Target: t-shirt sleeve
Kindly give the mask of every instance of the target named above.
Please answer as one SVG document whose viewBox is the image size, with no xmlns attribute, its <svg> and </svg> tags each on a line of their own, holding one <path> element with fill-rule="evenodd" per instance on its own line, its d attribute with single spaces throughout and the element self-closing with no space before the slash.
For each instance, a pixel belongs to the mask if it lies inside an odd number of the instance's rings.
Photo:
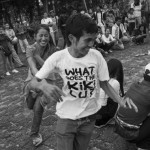
<svg viewBox="0 0 150 150">
<path fill-rule="evenodd" d="M 37 72 L 35 76 L 40 79 L 43 79 L 48 77 L 50 73 L 54 72 L 54 71 L 56 68 L 57 63 L 56 63 L 58 59 L 57 55 L 56 54 L 57 53 L 52 54 L 44 63 L 44 64 L 41 69 Z"/>
<path fill-rule="evenodd" d="M 107 64 L 105 60 L 102 55 L 98 52 L 97 54 L 98 58 L 98 77 L 100 81 L 108 81 L 109 79 L 109 74 Z"/>
<path fill-rule="evenodd" d="M 115 79 L 111 80 L 110 79 L 109 83 L 113 88 L 118 95 L 119 95 L 120 87 L 120 86 L 119 82 Z"/>
<path fill-rule="evenodd" d="M 102 42 L 103 40 L 106 44 L 107 42 L 105 35 L 103 33 L 102 38 Z"/>
</svg>

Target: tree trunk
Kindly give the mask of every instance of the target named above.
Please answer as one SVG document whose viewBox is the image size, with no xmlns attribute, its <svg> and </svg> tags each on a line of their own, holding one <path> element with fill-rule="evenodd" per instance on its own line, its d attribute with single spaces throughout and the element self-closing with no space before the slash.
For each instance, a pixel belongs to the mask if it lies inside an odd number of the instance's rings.
<svg viewBox="0 0 150 150">
<path fill-rule="evenodd" d="M 87 0 L 83 0 L 83 3 L 87 12 L 88 12 L 86 1 Z"/>
<path fill-rule="evenodd" d="M 39 2 L 40 1 L 36 0 L 36 4 L 38 15 L 39 18 L 41 15 L 39 4 Z"/>
</svg>

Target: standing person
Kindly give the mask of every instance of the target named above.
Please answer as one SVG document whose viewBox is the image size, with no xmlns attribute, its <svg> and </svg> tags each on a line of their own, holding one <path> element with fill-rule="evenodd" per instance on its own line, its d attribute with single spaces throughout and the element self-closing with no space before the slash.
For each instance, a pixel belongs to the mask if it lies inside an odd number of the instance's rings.
<svg viewBox="0 0 150 150">
<path fill-rule="evenodd" d="M 26 37 L 26 33 L 27 31 L 25 27 L 23 26 L 25 25 L 20 24 L 17 20 L 16 22 L 15 29 L 14 30 L 18 39 L 19 39 L 19 43 L 22 51 L 24 54 L 26 51 L 28 45 L 29 47 L 29 44 Z"/>
<path fill-rule="evenodd" d="M 104 89 L 100 89 L 100 99 L 103 103 L 102 102 L 102 107 L 97 113 L 99 119 L 96 120 L 95 125 L 95 126 L 99 128 L 103 127 L 109 123 L 115 115 L 118 107 L 118 104 L 115 102 L 109 97 L 107 95 L 103 90 Z M 111 59 L 107 62 L 109 73 L 110 78 L 109 83 L 114 89 L 117 94 L 121 97 L 125 96 L 124 95 L 124 91 L 123 84 L 124 76 L 122 63 L 119 60 L 115 59 Z"/>
<path fill-rule="evenodd" d="M 26 67 L 22 62 L 19 57 L 15 49 L 14 50 L 14 45 L 13 44 L 15 43 L 15 39 L 13 42 L 12 39 L 10 43 L 9 41 L 9 48 L 11 49 L 12 55 L 14 62 L 17 66 L 18 68 L 22 67 Z M 8 33 L 7 36 L 9 37 Z M 6 35 L 6 32 L 5 33 Z"/>
<path fill-rule="evenodd" d="M 50 17 L 52 20 L 53 26 L 52 26 L 55 39 L 56 46 L 58 43 L 58 37 L 59 39 L 58 34 L 58 15 L 57 17 L 55 13 L 52 9 L 50 12 Z"/>
<path fill-rule="evenodd" d="M 66 31 L 68 46 L 66 49 L 56 52 L 49 57 L 45 62 L 41 69 L 36 74 L 34 79 L 30 82 L 29 87 L 31 89 L 41 90 L 45 96 L 49 98 L 49 101 L 57 101 L 56 109 L 56 113 L 58 117 L 56 128 L 57 144 L 57 150 L 87 150 L 90 139 L 94 128 L 96 113 L 101 107 L 101 103 L 99 100 L 99 89 L 100 87 L 115 101 L 119 103 L 122 107 L 126 107 L 126 102 L 131 103 L 129 99 L 124 101 L 120 99 L 108 82 L 109 76 L 106 62 L 100 53 L 96 50 L 92 49 L 96 36 L 98 28 L 95 22 L 91 18 L 81 14 L 77 14 L 70 17 L 66 24 Z M 52 71 L 57 71 L 63 79 L 63 86 L 62 90 L 56 86 L 48 83 L 43 79 L 47 77 Z"/>
<path fill-rule="evenodd" d="M 7 65 L 7 61 L 9 62 L 11 69 L 12 73 L 18 73 L 18 70 L 15 69 L 12 61 L 12 52 L 11 48 L 12 48 L 11 44 L 11 40 L 9 39 L 5 33 L 5 29 L 4 31 L 3 27 L 0 27 L 0 51 L 3 61 L 5 74 L 8 76 L 11 75 L 8 69 Z"/>
<path fill-rule="evenodd" d="M 150 21 L 150 0 L 143 0 L 144 14 L 146 19 L 146 23 L 148 31 L 150 31 L 149 25 Z"/>
<path fill-rule="evenodd" d="M 63 48 L 65 48 L 66 44 L 66 28 L 65 30 L 66 26 L 66 22 L 68 18 L 68 16 L 65 9 L 64 7 L 58 21 L 58 26 L 63 37 L 64 41 Z"/>
<path fill-rule="evenodd" d="M 125 109 L 120 107 L 118 110 L 116 117 L 116 133 L 117 133 L 128 141 L 136 144 L 138 148 L 138 150 L 149 150 L 150 148 L 150 129 L 149 131 L 150 123 L 150 79 L 150 64 L 147 64 L 145 67 L 144 78 L 142 82 L 133 83 L 130 87 L 126 93 L 126 97 L 127 96 L 132 99 L 132 100 L 135 104 L 139 110 L 136 114 L 133 109 Z"/>
<path fill-rule="evenodd" d="M 5 32 L 8 37 L 9 37 L 12 42 L 12 43 L 14 46 L 16 52 L 18 55 L 18 40 L 13 29 L 10 29 L 10 27 L 8 23 L 6 23 L 5 26 Z"/>
<path fill-rule="evenodd" d="M 103 34 L 105 33 L 105 29 L 103 19 L 103 15 L 101 10 L 99 6 L 96 7 L 96 12 L 94 13 L 94 17 L 97 24 L 101 29 Z"/>
<path fill-rule="evenodd" d="M 134 14 L 136 18 L 136 27 L 138 27 L 141 23 L 141 12 L 142 6 L 140 2 L 140 0 L 134 0 L 133 4 L 132 2 L 131 4 L 131 8 L 135 9 L 134 10 Z"/>
<path fill-rule="evenodd" d="M 136 22 L 134 13 L 134 9 L 132 8 L 129 9 L 128 18 L 128 25 L 129 35 L 132 36 L 133 34 L 133 32 L 135 28 Z"/>
<path fill-rule="evenodd" d="M 49 33 L 49 27 L 45 25 L 39 25 L 35 31 L 35 38 L 36 42 L 32 45 L 27 48 L 26 55 L 29 66 L 28 76 L 26 80 L 25 81 L 25 88 L 28 84 L 38 71 L 43 65 L 46 58 L 52 54 L 52 52 L 50 48 L 49 41 L 50 34 Z M 27 105 L 29 109 L 33 109 L 34 114 L 33 119 L 31 130 L 31 134 L 30 135 L 32 139 L 33 144 L 36 146 L 37 146 L 42 143 L 42 136 L 39 132 L 40 126 L 42 120 L 42 116 L 44 111 L 42 100 L 44 99 L 44 97 L 32 91 L 30 91 L 30 92 L 26 98 Z M 51 82 L 56 79 L 55 78 L 54 75 L 51 75 L 50 78 L 46 79 L 49 80 Z"/>
<path fill-rule="evenodd" d="M 56 46 L 55 35 L 54 36 L 53 26 L 53 22 L 51 18 L 49 18 L 47 13 L 45 12 L 43 16 L 44 17 L 41 21 L 41 24 L 45 24 L 49 26 L 50 30 L 50 34 L 54 45 Z"/>
</svg>

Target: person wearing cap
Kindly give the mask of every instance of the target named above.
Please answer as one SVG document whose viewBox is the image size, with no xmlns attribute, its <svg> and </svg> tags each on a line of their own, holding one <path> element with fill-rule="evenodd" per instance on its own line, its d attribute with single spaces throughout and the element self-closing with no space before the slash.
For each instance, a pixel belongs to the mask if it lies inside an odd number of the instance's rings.
<svg viewBox="0 0 150 150">
<path fill-rule="evenodd" d="M 137 107 L 138 108 L 138 112 L 136 112 L 132 109 L 125 108 L 121 107 L 119 108 L 115 118 L 116 122 L 115 132 L 117 133 L 128 141 L 136 144 L 138 148 L 138 150 L 149 150 L 150 148 L 150 129 L 149 131 L 150 123 L 150 78 L 150 62 L 145 68 L 144 79 L 140 82 L 134 83 L 132 84 L 127 92 L 125 97 L 129 97 Z"/>
</svg>

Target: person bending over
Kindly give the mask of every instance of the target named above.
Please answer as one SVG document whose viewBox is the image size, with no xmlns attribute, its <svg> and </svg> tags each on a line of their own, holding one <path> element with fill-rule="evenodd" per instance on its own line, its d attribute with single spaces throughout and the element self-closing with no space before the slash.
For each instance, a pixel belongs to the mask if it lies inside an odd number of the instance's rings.
<svg viewBox="0 0 150 150">
<path fill-rule="evenodd" d="M 142 81 L 142 82 L 133 83 L 128 90 L 125 96 L 131 98 L 134 103 L 137 107 L 139 112 L 135 113 L 136 112 L 132 109 L 124 108 L 120 107 L 118 110 L 115 120 L 116 120 L 116 124 L 115 131 L 117 133 L 128 141 L 136 144 L 138 148 L 138 150 L 149 150 L 150 148 L 150 129 L 149 131 L 150 123 L 150 78 L 150 64 L 147 64 L 145 67 L 144 78 Z"/>
</svg>

